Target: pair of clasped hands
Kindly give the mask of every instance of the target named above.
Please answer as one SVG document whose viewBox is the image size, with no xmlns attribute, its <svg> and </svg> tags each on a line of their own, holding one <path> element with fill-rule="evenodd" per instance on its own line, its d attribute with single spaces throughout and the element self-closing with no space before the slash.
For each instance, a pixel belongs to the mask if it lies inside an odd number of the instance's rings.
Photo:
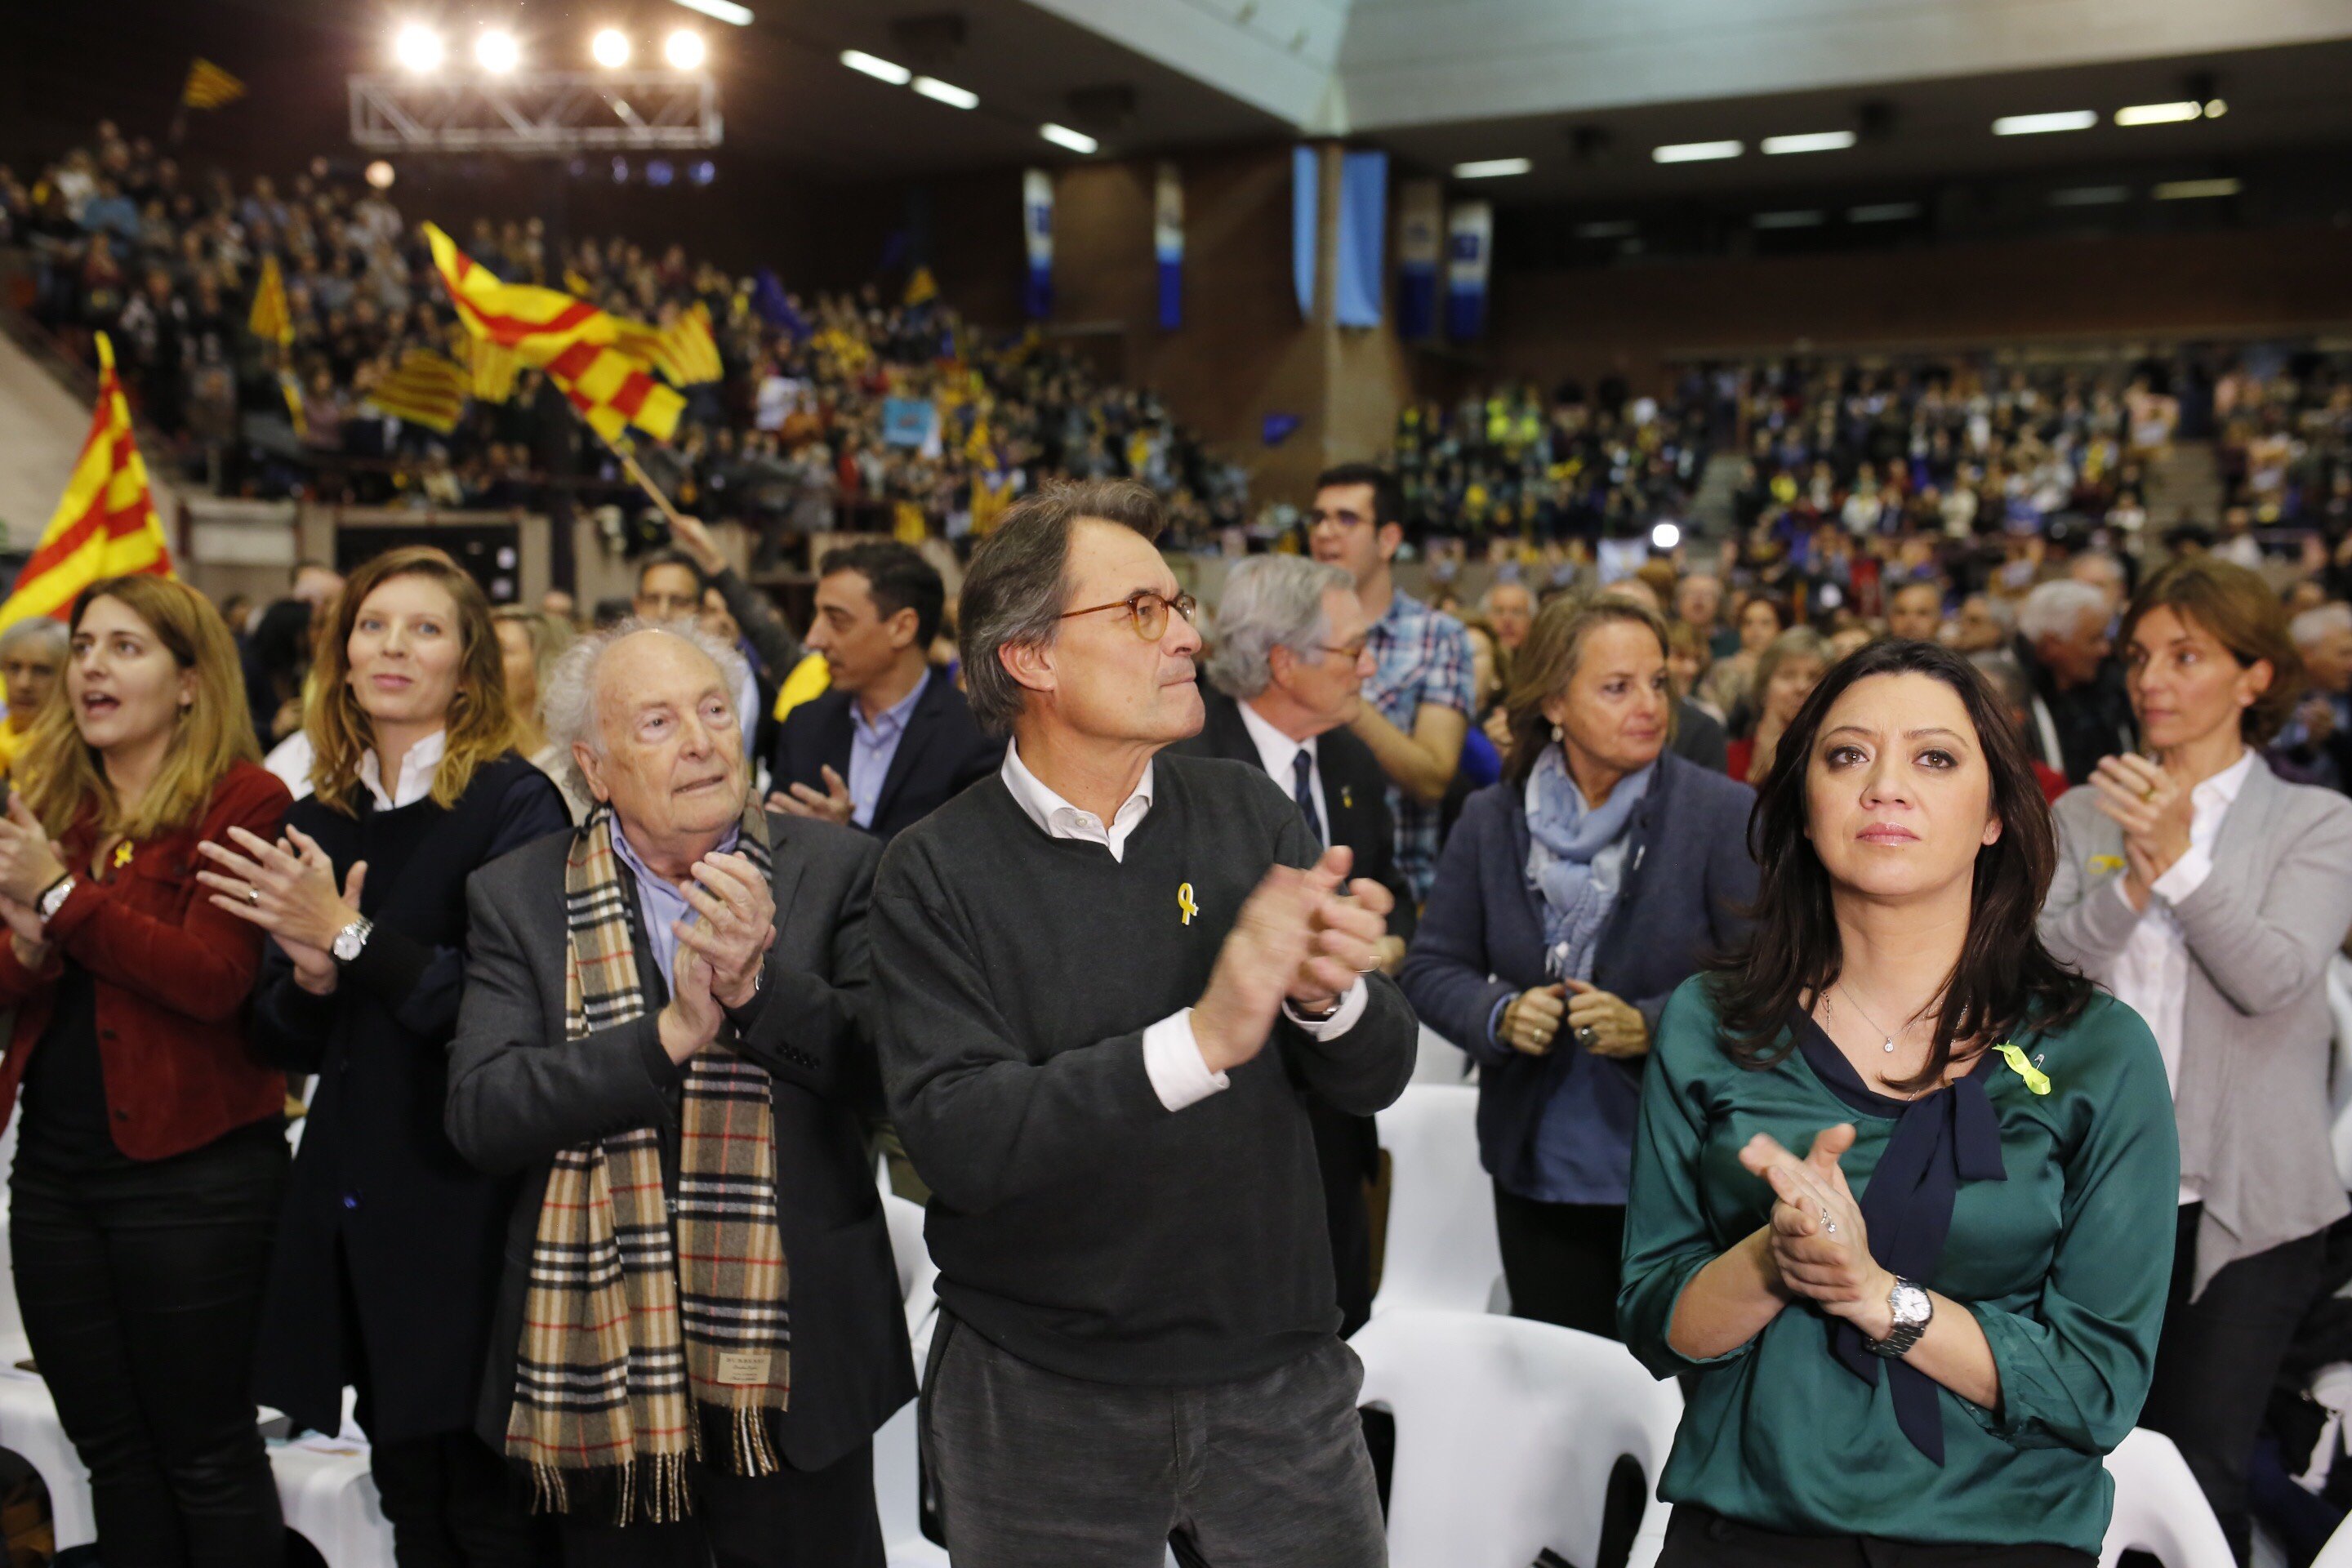
<svg viewBox="0 0 2352 1568">
<path fill-rule="evenodd" d="M 1801 1159 L 1767 1134 L 1758 1133 L 1740 1150 L 1742 1167 L 1768 1183 L 1776 1196 L 1760 1244 L 1772 1274 L 1774 1292 L 1788 1300 L 1809 1300 L 1826 1314 L 1851 1321 L 1867 1337 L 1883 1340 L 1891 1330 L 1890 1296 L 1895 1277 L 1878 1264 L 1869 1250 L 1866 1226 L 1839 1163 L 1856 1139 L 1853 1125 L 1841 1122 L 1816 1132 L 1807 1155 Z"/>
<path fill-rule="evenodd" d="M 1309 869 L 1273 867 L 1245 901 L 1221 947 L 1207 986 L 1192 1012 L 1192 1028 L 1202 1059 L 1212 1073 L 1221 1073 L 1253 1059 L 1263 1049 L 1284 1002 L 1309 1016 L 1329 1012 L 1361 976 L 1381 966 L 1391 894 L 1370 879 L 1348 880 L 1353 852 L 1335 845 Z"/>
</svg>

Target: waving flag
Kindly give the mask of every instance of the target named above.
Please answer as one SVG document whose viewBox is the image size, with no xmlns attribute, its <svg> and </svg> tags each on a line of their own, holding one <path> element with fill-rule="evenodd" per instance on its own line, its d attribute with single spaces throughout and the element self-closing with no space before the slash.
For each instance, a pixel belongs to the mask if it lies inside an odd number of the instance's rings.
<svg viewBox="0 0 2352 1568">
<path fill-rule="evenodd" d="M 282 347 L 291 346 L 295 331 L 278 259 L 274 253 L 266 255 L 249 313 L 247 329 L 257 338 Z"/>
<path fill-rule="evenodd" d="M 382 412 L 446 435 L 453 432 L 459 422 L 473 380 L 467 368 L 431 350 L 413 348 L 404 353 L 395 367 L 373 388 L 365 398 Z"/>
<path fill-rule="evenodd" d="M 211 61 L 199 58 L 193 59 L 184 89 L 182 102 L 184 107 L 207 110 L 218 109 L 245 96 L 246 89 L 241 80 Z"/>
</svg>

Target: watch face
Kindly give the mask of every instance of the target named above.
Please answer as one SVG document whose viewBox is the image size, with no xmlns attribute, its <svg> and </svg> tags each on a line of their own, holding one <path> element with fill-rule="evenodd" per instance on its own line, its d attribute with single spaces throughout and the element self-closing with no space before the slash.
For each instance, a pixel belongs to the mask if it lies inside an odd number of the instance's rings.
<svg viewBox="0 0 2352 1568">
<path fill-rule="evenodd" d="M 1907 1283 L 1897 1288 L 1893 1294 L 1891 1305 L 1897 1322 L 1902 1325 L 1925 1324 L 1932 1310 L 1927 1292 L 1922 1288 Z"/>
</svg>

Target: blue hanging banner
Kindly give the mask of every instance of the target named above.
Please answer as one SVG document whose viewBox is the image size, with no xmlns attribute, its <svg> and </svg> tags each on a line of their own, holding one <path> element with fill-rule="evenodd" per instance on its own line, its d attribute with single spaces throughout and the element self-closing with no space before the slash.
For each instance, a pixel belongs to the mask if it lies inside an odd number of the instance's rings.
<svg viewBox="0 0 2352 1568">
<path fill-rule="evenodd" d="M 1026 265 L 1024 304 L 1025 313 L 1031 320 L 1043 320 L 1052 313 L 1052 291 L 1054 190 L 1052 176 L 1046 171 L 1033 169 L 1024 173 L 1024 223 Z"/>
<path fill-rule="evenodd" d="M 1335 320 L 1343 327 L 1377 327 L 1381 323 L 1385 249 L 1388 155 L 1381 151 L 1346 152 L 1341 165 L 1335 280 Z"/>
<path fill-rule="evenodd" d="M 1294 278 L 1296 293 L 1302 318 L 1311 321 L 1314 314 L 1319 234 L 1319 153 L 1314 147 L 1299 146 L 1294 150 Z"/>
<path fill-rule="evenodd" d="M 1183 198 L 1181 172 L 1173 162 L 1160 162 L 1156 170 L 1154 208 L 1154 246 L 1157 266 L 1159 328 L 1172 331 L 1182 325 L 1182 268 L 1184 248 Z"/>
<path fill-rule="evenodd" d="M 1407 342 L 1425 341 L 1436 332 L 1436 297 L 1439 263 L 1444 251 L 1444 206 L 1441 183 L 1433 177 L 1400 183 L 1399 266 L 1397 311 L 1399 335 Z"/>
<path fill-rule="evenodd" d="M 1493 216 L 1491 204 L 1480 201 L 1455 205 L 1449 217 L 1446 320 L 1447 335 L 1459 342 L 1481 337 L 1485 330 L 1493 232 Z"/>
</svg>

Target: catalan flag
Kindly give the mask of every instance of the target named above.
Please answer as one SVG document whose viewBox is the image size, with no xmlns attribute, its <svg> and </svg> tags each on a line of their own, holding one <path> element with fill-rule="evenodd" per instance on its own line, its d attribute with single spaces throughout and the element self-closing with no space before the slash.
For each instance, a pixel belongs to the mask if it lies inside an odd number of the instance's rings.
<svg viewBox="0 0 2352 1568">
<path fill-rule="evenodd" d="M 246 89 L 242 81 L 213 62 L 199 58 L 193 59 L 183 94 L 183 103 L 185 108 L 205 110 L 218 109 L 245 96 Z"/>
<path fill-rule="evenodd" d="M 116 373 L 110 342 L 103 332 L 96 338 L 100 362 L 99 395 L 90 429 L 56 512 L 0 611 L 0 628 L 30 616 L 66 617 L 76 596 L 91 583 L 112 576 L 140 574 L 173 576 L 172 563 L 142 458 L 136 448 L 128 405 Z"/>
<path fill-rule="evenodd" d="M 442 230 L 430 224 L 422 225 L 448 296 L 470 335 L 512 351 L 522 363 L 541 367 L 599 436 L 613 442 L 631 425 L 664 442 L 671 437 L 686 404 L 678 393 L 656 380 L 648 353 L 631 353 L 623 340 L 640 345 L 659 337 L 655 329 L 614 316 L 578 299 L 541 286 L 506 283 L 466 256 Z M 708 339 L 707 317 L 700 328 Z"/>
<path fill-rule="evenodd" d="M 928 266 L 918 266 L 909 278 L 903 295 L 903 304 L 908 308 L 931 302 L 937 299 L 939 290 L 934 275 Z"/>
<path fill-rule="evenodd" d="M 667 324 L 653 329 L 625 321 L 616 345 L 625 352 L 649 362 L 675 385 L 682 386 L 718 381 L 724 373 L 706 307 L 698 301 Z"/>
<path fill-rule="evenodd" d="M 266 255 L 249 313 L 248 328 L 255 337 L 285 347 L 292 345 L 294 330 L 278 258 L 274 254 Z"/>
<path fill-rule="evenodd" d="M 452 360 L 428 350 L 414 347 L 404 353 L 395 368 L 378 382 L 366 399 L 385 414 L 446 434 L 455 431 L 472 383 L 468 371 Z"/>
<path fill-rule="evenodd" d="M 510 399 L 520 361 L 515 351 L 486 339 L 468 337 L 466 341 L 466 357 L 471 374 L 471 395 L 480 402 L 502 405 Z"/>
</svg>

